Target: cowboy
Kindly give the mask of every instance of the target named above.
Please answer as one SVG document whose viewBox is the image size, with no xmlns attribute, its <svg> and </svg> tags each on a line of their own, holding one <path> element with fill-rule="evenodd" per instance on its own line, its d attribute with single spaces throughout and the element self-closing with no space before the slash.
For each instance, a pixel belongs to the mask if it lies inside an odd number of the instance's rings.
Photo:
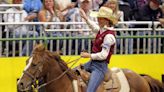
<svg viewBox="0 0 164 92">
<path fill-rule="evenodd" d="M 96 31 L 98 32 L 96 36 L 95 40 L 92 47 L 92 53 L 82 52 L 81 53 L 81 57 L 86 58 L 90 58 L 90 60 L 88 63 L 84 64 L 84 69 L 90 72 L 91 74 L 90 78 L 88 82 L 87 92 L 96 92 L 97 89 L 99 85 L 100 85 L 104 78 L 105 74 L 108 70 L 108 65 L 110 61 L 111 55 L 113 54 L 114 48 L 116 42 L 115 33 L 113 30 L 113 25 L 115 25 L 118 21 L 118 20 L 115 16 L 111 15 L 113 14 L 113 11 L 109 8 L 105 7 L 101 7 L 98 12 L 91 12 L 90 16 L 95 17 L 97 17 L 98 21 L 98 25 L 91 21 L 86 15 L 82 9 L 80 9 L 80 12 L 81 16 L 86 22 L 92 30 L 92 31 Z"/>
</svg>

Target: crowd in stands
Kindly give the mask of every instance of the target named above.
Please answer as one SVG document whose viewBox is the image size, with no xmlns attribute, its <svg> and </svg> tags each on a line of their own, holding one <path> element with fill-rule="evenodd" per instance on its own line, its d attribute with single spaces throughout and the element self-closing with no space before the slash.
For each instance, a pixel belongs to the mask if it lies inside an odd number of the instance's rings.
<svg viewBox="0 0 164 92">
<path fill-rule="evenodd" d="M 84 22 L 80 15 L 79 9 L 82 8 L 89 18 L 90 19 L 96 22 L 97 22 L 96 18 L 90 17 L 90 11 L 98 11 L 101 6 L 110 7 L 113 11 L 113 15 L 118 17 L 118 21 L 150 21 L 158 21 L 164 24 L 164 5 L 162 1 L 160 0 L 70 0 L 72 1 L 66 0 L 17 0 L 13 0 L 11 4 L 23 4 L 23 8 L 15 7 L 4 9 L 0 8 L 0 11 L 4 11 L 9 12 L 20 11 L 24 13 L 20 14 L 4 14 L 1 18 L 3 22 L 23 22 L 27 21 L 40 22 Z M 70 29 L 78 29 L 78 31 L 74 32 L 66 32 L 67 34 L 65 35 L 61 32 L 49 32 L 45 34 L 49 37 L 65 37 L 63 36 L 73 37 L 77 36 L 78 37 L 85 36 L 87 37 L 91 35 L 94 36 L 94 34 L 89 31 L 83 30 L 80 29 L 86 29 L 90 28 L 86 25 L 82 24 L 78 24 L 78 25 L 43 25 L 42 27 L 46 29 L 63 29 L 64 27 Z M 15 37 L 19 38 L 21 33 L 22 37 L 27 37 L 27 33 L 29 38 L 34 36 L 37 37 L 43 34 L 39 31 L 41 31 L 41 26 L 39 25 L 35 25 L 35 27 L 33 27 L 29 25 L 9 25 L 2 28 L 6 31 L 11 31 L 9 36 L 13 37 L 13 33 L 15 30 L 14 37 Z M 115 28 L 124 28 L 128 27 L 141 28 L 148 28 L 148 25 L 120 25 L 116 24 Z M 88 41 L 86 38 L 84 42 L 86 44 L 83 48 L 81 44 L 83 40 L 79 39 L 78 41 L 79 43 L 77 47 L 79 48 L 78 52 L 84 49 L 88 49 Z M 131 46 L 134 42 L 135 45 L 135 40 L 133 40 L 129 38 L 128 41 L 128 48 L 130 52 L 127 53 L 132 53 L 132 51 L 133 47 Z M 23 43 L 23 47 L 22 56 L 26 55 L 27 46 L 25 40 Z M 130 36 L 131 34 L 127 32 L 121 31 L 116 33 L 118 34 L 116 35 L 126 36 Z M 33 45 L 33 41 L 29 41 L 29 48 L 30 53 L 31 53 Z M 1 4 L 6 3 L 6 4 L 11 3 L 11 1 L 1 0 L 0 2 Z M 75 50 L 76 44 L 75 45 L 75 40 L 72 40 L 73 45 L 71 50 Z M 138 33 L 138 32 L 132 34 L 135 35 L 137 34 L 144 35 L 148 33 L 142 32 Z M 62 41 L 58 42 L 60 43 L 59 49 L 62 50 L 63 43 Z M 119 47 L 120 39 L 117 39 L 117 47 Z M 55 43 L 54 46 L 54 50 L 56 50 Z M 47 41 L 49 42 L 54 41 L 56 40 L 50 40 L 52 41 Z M 64 2 L 68 2 L 69 3 L 64 3 Z M 36 31 L 31 31 L 34 30 Z M 66 50 L 68 49 L 67 47 Z"/>
</svg>

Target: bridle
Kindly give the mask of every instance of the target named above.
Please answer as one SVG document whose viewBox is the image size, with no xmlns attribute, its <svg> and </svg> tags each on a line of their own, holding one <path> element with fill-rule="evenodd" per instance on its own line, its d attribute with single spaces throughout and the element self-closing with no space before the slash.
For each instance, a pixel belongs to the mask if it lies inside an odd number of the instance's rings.
<svg viewBox="0 0 164 92">
<path fill-rule="evenodd" d="M 37 83 L 37 79 L 38 81 L 37 76 L 33 76 L 30 72 L 26 71 L 23 71 L 23 73 L 29 77 L 32 81 L 28 86 L 30 86 L 34 85 L 34 90 L 38 90 L 43 87 L 48 85 L 57 80 L 61 78 L 69 71 L 70 71 L 70 68 L 72 68 L 81 58 L 82 57 L 78 58 L 69 62 L 72 62 L 70 63 L 74 62 L 71 66 L 71 67 L 64 71 L 64 72 L 57 77 L 47 82 L 40 85 Z M 42 72 L 38 69 L 40 64 L 44 64 L 40 62 L 40 63 L 37 64 L 36 69 L 40 71 L 39 72 L 38 74 Z M 27 91 L 30 89 L 24 89 L 26 90 L 21 90 L 23 91 Z M 59 67 L 61 63 L 58 62 L 59 65 Z M 37 74 L 37 71 L 36 72 Z"/>
<path fill-rule="evenodd" d="M 34 85 L 35 88 L 37 85 L 36 80 L 37 82 L 37 78 L 32 75 L 32 74 L 27 71 L 23 71 L 23 73 L 29 77 L 32 81 L 31 83 Z M 32 84 L 27 85 L 30 86 Z"/>
<path fill-rule="evenodd" d="M 33 85 L 35 89 L 38 85 L 37 80 L 39 76 L 40 75 L 35 75 L 35 76 L 30 73 L 29 71 L 25 70 L 24 69 L 23 74 L 24 74 L 28 76 L 28 77 L 33 81 L 26 86 L 28 87 Z M 38 66 L 44 64 L 41 62 L 39 63 L 35 66 L 35 70 L 38 70 L 34 72 L 37 74 L 39 74 L 43 71 L 38 68 L 41 66 Z M 28 91 L 30 89 L 25 89 L 23 90 L 19 90 L 22 91 Z"/>
</svg>

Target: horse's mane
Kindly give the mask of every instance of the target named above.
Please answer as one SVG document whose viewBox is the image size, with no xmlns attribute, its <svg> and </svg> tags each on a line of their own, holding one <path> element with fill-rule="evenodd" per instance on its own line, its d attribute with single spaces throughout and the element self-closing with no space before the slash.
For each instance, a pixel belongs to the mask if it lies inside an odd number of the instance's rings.
<svg viewBox="0 0 164 92">
<path fill-rule="evenodd" d="M 35 45 L 33 52 L 33 54 L 35 58 L 33 58 L 37 60 L 48 61 L 55 61 L 53 60 L 57 61 L 62 70 L 62 71 L 66 71 L 67 69 L 71 70 L 67 72 L 67 75 L 72 79 L 76 79 L 76 77 L 71 69 L 67 66 L 66 62 L 62 59 L 61 60 L 60 53 L 61 52 L 51 52 L 46 48 L 47 47 L 42 44 L 39 44 Z"/>
<path fill-rule="evenodd" d="M 152 92 L 164 92 L 164 86 L 159 80 L 155 79 L 148 75 L 142 75 L 144 78 L 148 83 L 150 87 L 151 91 Z"/>
<path fill-rule="evenodd" d="M 57 52 L 51 52 L 48 50 L 47 50 L 46 46 L 45 46 L 42 44 L 38 44 L 34 46 L 34 48 L 33 53 L 32 53 L 36 60 L 37 59 L 44 61 L 49 61 L 54 60 L 59 61 L 63 61 L 60 57 L 59 53 Z"/>
</svg>

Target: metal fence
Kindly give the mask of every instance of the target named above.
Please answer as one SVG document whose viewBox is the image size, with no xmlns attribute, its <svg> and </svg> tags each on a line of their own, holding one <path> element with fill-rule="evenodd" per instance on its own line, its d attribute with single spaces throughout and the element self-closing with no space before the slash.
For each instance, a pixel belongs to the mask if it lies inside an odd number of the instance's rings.
<svg viewBox="0 0 164 92">
<path fill-rule="evenodd" d="M 54 23 L 48 22 L 45 23 L 41 22 L 17 22 L 9 23 L 3 22 L 1 23 L 0 24 L 0 47 L 1 45 L 0 52 L 0 56 L 6 56 L 4 57 L 13 56 L 22 56 L 22 52 L 23 48 L 27 48 L 26 49 L 25 57 L 30 55 L 32 46 L 37 43 L 45 43 L 50 51 L 60 51 L 65 55 L 77 55 L 83 50 L 85 50 L 89 52 L 91 51 L 92 40 L 95 40 L 91 32 L 90 35 L 80 35 L 77 30 L 79 29 L 66 29 L 68 28 L 60 29 L 44 29 L 43 25 L 66 25 L 64 26 L 70 25 L 74 25 L 78 24 L 85 25 L 85 23 L 79 22 L 52 22 Z M 117 43 L 115 47 L 115 54 L 149 54 L 164 53 L 164 29 L 158 28 L 131 28 L 127 27 L 129 28 L 115 28 L 116 33 Z M 33 29 L 30 31 L 36 31 L 35 25 L 39 25 L 39 33 L 37 36 L 33 34 L 32 35 L 27 32 L 25 38 L 22 34 L 20 30 L 20 34 L 17 38 L 16 35 L 15 37 L 16 33 L 14 30 L 13 32 L 9 31 L 5 31 L 1 28 L 10 25 L 23 25 L 21 24 L 28 26 Z M 151 24 L 148 22 L 120 22 L 120 24 L 136 25 L 137 24 Z M 90 29 L 82 29 L 83 31 L 90 32 Z M 155 25 L 160 24 L 157 22 L 155 22 Z M 32 41 L 32 45 L 31 47 L 31 43 Z M 52 34 L 56 33 L 55 34 L 55 35 Z M 26 47 L 23 46 L 26 45 Z"/>
<path fill-rule="evenodd" d="M 28 56 L 31 54 L 33 47 L 36 43 L 42 43 L 46 44 L 49 50 L 52 51 L 60 51 L 65 55 L 79 55 L 82 50 L 87 50 L 85 51 L 91 52 L 92 41 L 94 40 L 94 33 L 89 29 L 84 29 L 70 28 L 67 26 L 74 25 L 86 25 L 86 23 L 82 22 L 3 22 L 3 18 L 4 14 L 20 14 L 21 16 L 21 12 L 8 12 L 0 11 L 0 47 L 0 57 L 7 57 L 24 56 Z M 119 22 L 119 23 L 114 30 L 115 30 L 117 35 L 116 34 L 117 41 L 114 54 L 149 54 L 164 53 L 164 30 L 160 24 L 159 22 L 145 21 L 131 21 L 129 22 Z M 44 27 L 48 25 L 55 26 L 60 25 L 64 26 L 62 28 L 55 28 L 55 27 L 47 29 Z M 23 26 L 29 31 L 25 32 L 24 33 L 24 29 L 17 29 L 20 31 L 16 31 L 14 30 L 21 26 Z M 84 35 L 87 31 L 89 35 Z M 12 7 L 16 7 L 14 6 L 9 6 Z M 78 31 L 81 30 L 80 32 Z"/>
</svg>

